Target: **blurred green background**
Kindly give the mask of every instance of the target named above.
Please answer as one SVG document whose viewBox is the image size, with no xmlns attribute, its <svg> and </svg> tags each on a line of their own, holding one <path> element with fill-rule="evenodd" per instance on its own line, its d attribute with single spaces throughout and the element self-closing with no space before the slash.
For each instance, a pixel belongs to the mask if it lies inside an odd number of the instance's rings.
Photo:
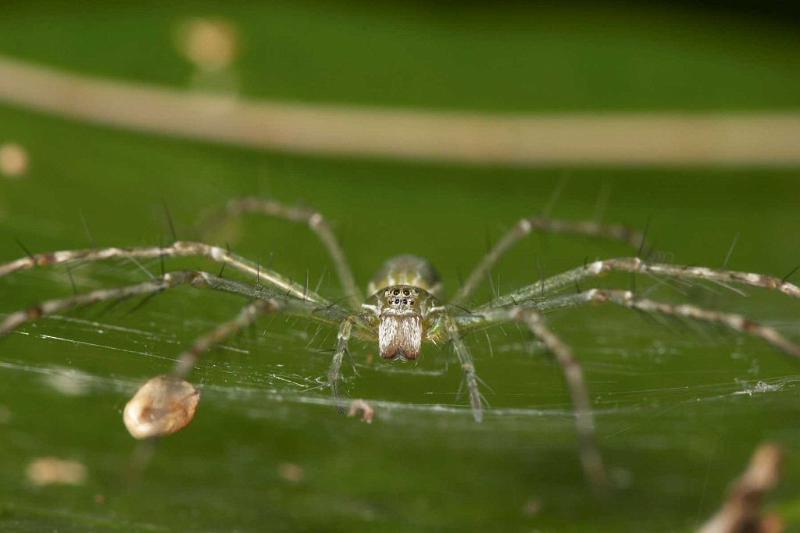
<svg viewBox="0 0 800 533">
<path fill-rule="evenodd" d="M 790 451 L 784 481 L 768 502 L 794 530 L 800 529 L 798 441 L 798 364 L 762 343 L 710 328 L 655 324 L 625 310 L 598 307 L 554 314 L 550 321 L 582 358 L 596 411 L 599 440 L 617 490 L 605 501 L 593 498 L 581 475 L 569 401 L 557 365 L 523 332 L 512 326 L 469 338 L 491 408 L 483 424 L 474 424 L 459 389 L 461 375 L 449 348 L 428 347 L 418 364 L 370 363 L 377 347 L 355 342 L 345 371 L 348 395 L 375 403 L 376 419 L 371 426 L 335 413 L 323 384 L 336 333 L 297 320 L 265 319 L 253 333 L 233 340 L 204 360 L 192 379 L 204 391 L 197 418 L 188 429 L 160 443 L 144 471 L 130 470 L 136 446 L 121 423 L 121 408 L 142 381 L 169 369 L 176 354 L 196 336 L 236 313 L 241 300 L 182 288 L 130 313 L 136 302 L 42 321 L 0 341 L 0 527 L 9 531 L 215 531 L 350 530 L 659 531 L 691 530 L 711 515 L 759 442 L 776 439 Z M 285 101 L 480 111 L 795 111 L 800 103 L 800 36 L 789 15 L 758 19 L 752 11 L 696 10 L 627 4 L 508 4 L 311 2 L 169 2 L 109 3 L 5 2 L 0 13 L 0 54 L 90 75 Z M 240 195 L 261 195 L 315 206 L 331 219 L 362 286 L 388 256 L 410 252 L 430 258 L 443 274 L 449 295 L 495 239 L 521 216 L 541 212 L 559 183 L 566 183 L 552 214 L 571 219 L 592 218 L 599 196 L 609 193 L 605 219 L 642 227 L 649 218 L 652 241 L 674 262 L 720 266 L 738 234 L 729 267 L 783 276 L 800 262 L 798 169 L 718 168 L 489 168 L 258 152 L 92 126 L 0 104 L 0 142 L 18 142 L 28 153 L 29 169 L 22 179 L 0 177 L 0 261 L 21 256 L 15 238 L 34 251 L 105 245 L 154 245 L 170 237 L 162 206 L 168 203 L 180 238 L 201 238 L 195 226 L 200 214 Z M 332 299 L 342 296 L 326 255 L 306 227 L 250 217 L 216 231 L 208 238 L 296 279 L 322 280 L 321 292 Z M 630 254 L 623 246 L 553 236 L 530 238 L 512 251 L 493 275 L 502 292 L 552 274 L 595 258 Z M 183 23 L 198 16 L 226 20 L 239 36 L 239 55 L 221 78 L 199 78 L 176 44 Z M 748 297 L 696 287 L 684 295 L 661 286 L 652 295 L 747 313 L 799 340 L 798 302 L 750 289 Z M 0 313 L 73 292 L 65 268 L 20 273 L 0 281 Z M 78 460 L 88 468 L 87 480 L 79 486 L 35 486 L 25 477 L 28 464 L 42 455 Z M 145 273 L 129 262 L 76 267 L 71 274 L 79 290 L 140 281 Z M 167 267 L 193 266 L 216 272 L 218 267 L 199 261 L 168 261 Z M 629 276 L 611 277 L 598 285 L 629 288 Z M 491 296 L 485 287 L 474 303 Z"/>
</svg>

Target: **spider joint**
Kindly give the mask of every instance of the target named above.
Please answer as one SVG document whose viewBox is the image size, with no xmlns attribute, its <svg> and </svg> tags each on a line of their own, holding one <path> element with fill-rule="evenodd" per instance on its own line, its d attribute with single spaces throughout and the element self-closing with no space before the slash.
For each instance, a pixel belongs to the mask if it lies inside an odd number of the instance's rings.
<svg viewBox="0 0 800 533">
<path fill-rule="evenodd" d="M 224 261 L 227 257 L 227 251 L 224 249 L 216 246 L 212 246 L 209 250 L 210 256 L 213 260 L 220 261 Z"/>
<path fill-rule="evenodd" d="M 588 272 L 594 275 L 599 275 L 608 269 L 606 267 L 606 262 L 602 261 L 595 261 L 585 267 Z"/>
<path fill-rule="evenodd" d="M 361 304 L 361 308 L 366 311 L 370 312 L 376 316 L 380 316 L 380 311 L 376 305 L 366 304 Z"/>
<path fill-rule="evenodd" d="M 315 212 L 309 217 L 308 222 L 309 226 L 313 229 L 318 227 L 324 223 L 324 218 L 319 212 Z"/>
</svg>

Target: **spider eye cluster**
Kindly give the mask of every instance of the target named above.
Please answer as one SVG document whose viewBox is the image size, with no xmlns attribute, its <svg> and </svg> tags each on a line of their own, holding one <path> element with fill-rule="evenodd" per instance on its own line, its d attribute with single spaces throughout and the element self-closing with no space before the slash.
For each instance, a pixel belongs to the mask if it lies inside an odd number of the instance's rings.
<svg viewBox="0 0 800 533">
<path fill-rule="evenodd" d="M 416 302 L 416 298 L 419 294 L 419 290 L 412 287 L 395 287 L 393 288 L 389 288 L 384 291 L 384 296 L 387 304 L 393 307 L 399 307 L 414 306 Z"/>
</svg>

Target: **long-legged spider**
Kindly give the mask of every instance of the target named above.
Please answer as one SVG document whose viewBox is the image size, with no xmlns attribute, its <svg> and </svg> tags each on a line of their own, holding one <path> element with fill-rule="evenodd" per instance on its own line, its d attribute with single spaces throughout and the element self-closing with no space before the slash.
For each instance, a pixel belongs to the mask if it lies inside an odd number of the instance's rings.
<svg viewBox="0 0 800 533">
<path fill-rule="evenodd" d="M 255 285 L 200 271 L 171 271 L 143 283 L 88 292 L 61 299 L 50 300 L 8 315 L 0 326 L 2 336 L 27 322 L 82 306 L 141 295 L 147 297 L 183 285 L 237 294 L 251 300 L 235 317 L 196 339 L 189 349 L 180 354 L 171 377 L 180 380 L 187 377 L 204 351 L 252 324 L 261 315 L 280 312 L 300 316 L 313 321 L 338 326 L 337 342 L 327 379 L 334 396 L 338 398 L 342 364 L 351 336 L 378 342 L 381 356 L 386 359 L 416 359 L 423 343 L 451 342 L 464 374 L 473 416 L 480 423 L 483 415 L 483 402 L 471 353 L 463 340 L 464 334 L 485 327 L 511 322 L 522 323 L 554 356 L 561 368 L 573 403 L 581 464 L 590 482 L 599 487 L 606 483 L 605 469 L 595 439 L 593 416 L 581 366 L 571 349 L 545 323 L 543 312 L 595 303 L 609 303 L 649 313 L 719 324 L 735 331 L 759 337 L 788 354 L 800 358 L 800 347 L 773 329 L 739 315 L 688 305 L 675 305 L 638 297 L 629 290 L 590 289 L 571 294 L 558 294 L 559 290 L 613 271 L 709 281 L 723 285 L 741 284 L 779 291 L 792 297 L 800 297 L 800 288 L 784 279 L 761 274 L 648 262 L 634 256 L 595 261 L 526 286 L 469 310 L 462 306 L 504 254 L 521 239 L 534 232 L 575 234 L 620 241 L 641 249 L 644 236 L 623 226 L 535 217 L 521 219 L 478 264 L 449 303 L 442 300 L 442 284 L 434 268 L 424 259 L 406 254 L 389 260 L 370 282 L 366 301 L 357 287 L 344 253 L 322 215 L 312 210 L 287 206 L 272 200 L 248 198 L 230 201 L 220 216 L 229 217 L 258 213 L 308 224 L 330 254 L 345 293 L 347 305 L 338 304 L 281 275 L 234 254 L 227 249 L 199 242 L 180 241 L 161 247 L 87 249 L 31 254 L 0 266 L 0 277 L 25 269 L 81 261 L 99 261 L 117 258 L 205 257 L 257 280 Z"/>
</svg>

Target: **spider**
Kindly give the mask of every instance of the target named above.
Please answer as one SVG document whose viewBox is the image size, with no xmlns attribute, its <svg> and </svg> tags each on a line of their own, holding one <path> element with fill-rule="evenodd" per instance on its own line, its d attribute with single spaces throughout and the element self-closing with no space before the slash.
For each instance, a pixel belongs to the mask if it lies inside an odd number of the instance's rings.
<svg viewBox="0 0 800 533">
<path fill-rule="evenodd" d="M 707 280 L 727 287 L 738 284 L 774 290 L 800 299 L 800 288 L 784 279 L 760 274 L 644 261 L 637 256 L 598 260 L 538 281 L 469 309 L 464 305 L 504 254 L 519 241 L 534 232 L 582 235 L 625 243 L 642 251 L 645 235 L 624 226 L 587 221 L 567 221 L 538 216 L 523 218 L 489 250 L 448 303 L 444 300 L 441 279 L 428 260 L 408 254 L 389 259 L 368 284 L 366 300 L 359 290 L 345 256 L 330 226 L 319 212 L 266 199 L 246 198 L 230 200 L 215 220 L 255 213 L 307 224 L 330 254 L 345 295 L 346 304 L 331 301 L 304 286 L 220 247 L 198 242 L 177 241 L 168 246 L 71 250 L 28 255 L 0 266 L 0 277 L 25 269 L 83 261 L 100 261 L 118 258 L 204 257 L 255 279 L 255 285 L 200 271 L 168 271 L 143 283 L 99 290 L 51 300 L 8 315 L 0 325 L 0 337 L 24 324 L 45 316 L 104 301 L 115 301 L 134 296 L 149 297 L 182 285 L 237 294 L 249 300 L 237 316 L 196 339 L 178 358 L 170 377 L 180 381 L 188 376 L 204 352 L 250 325 L 264 314 L 283 313 L 338 327 L 337 343 L 326 379 L 338 403 L 343 358 L 352 337 L 378 342 L 380 354 L 385 360 L 412 360 L 418 357 L 424 343 L 451 343 L 464 375 L 473 417 L 478 422 L 482 421 L 484 405 L 472 356 L 463 338 L 469 332 L 510 322 L 521 323 L 551 352 L 562 369 L 573 406 L 580 461 L 590 484 L 601 487 L 608 481 L 595 437 L 595 424 L 581 365 L 568 345 L 549 328 L 543 316 L 546 312 L 597 303 L 607 303 L 640 311 L 717 324 L 762 339 L 791 356 L 800 358 L 800 347 L 774 329 L 738 315 L 686 304 L 676 305 L 639 297 L 631 291 L 593 288 L 565 295 L 561 290 L 610 272 L 642 273 L 670 278 Z M 191 420 L 197 400 L 192 388 L 178 387 L 192 399 L 186 416 Z M 185 422 L 162 431 L 165 435 L 183 427 Z"/>
</svg>

